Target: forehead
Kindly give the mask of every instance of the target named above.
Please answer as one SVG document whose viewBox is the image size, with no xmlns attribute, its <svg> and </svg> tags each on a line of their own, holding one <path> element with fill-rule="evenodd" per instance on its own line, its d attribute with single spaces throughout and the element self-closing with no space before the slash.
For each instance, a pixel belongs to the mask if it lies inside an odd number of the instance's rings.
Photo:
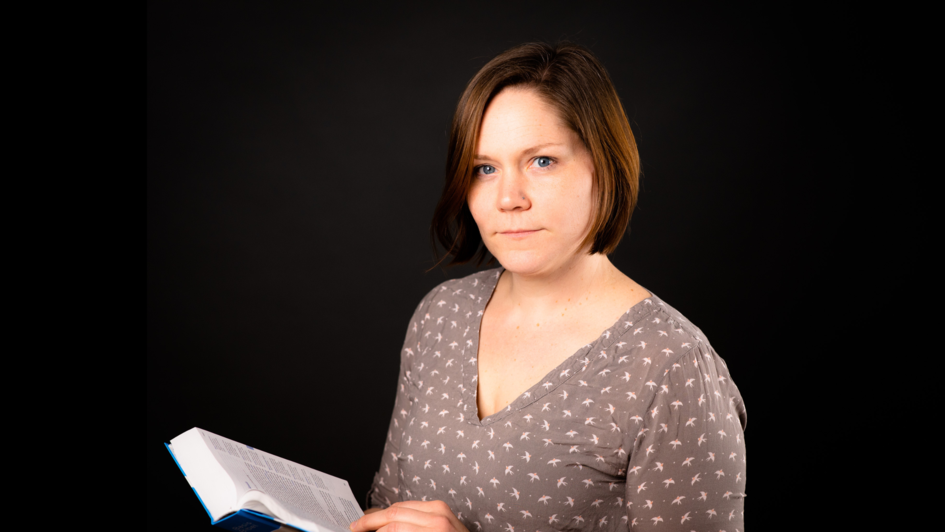
<svg viewBox="0 0 945 532">
<path fill-rule="evenodd" d="M 510 87 L 503 90 L 492 99 L 484 114 L 481 126 L 477 150 L 477 154 L 484 156 L 495 157 L 514 154 L 537 145 L 552 143 L 563 144 L 567 147 L 577 140 L 577 136 L 564 123 L 558 110 L 530 88 Z"/>
</svg>

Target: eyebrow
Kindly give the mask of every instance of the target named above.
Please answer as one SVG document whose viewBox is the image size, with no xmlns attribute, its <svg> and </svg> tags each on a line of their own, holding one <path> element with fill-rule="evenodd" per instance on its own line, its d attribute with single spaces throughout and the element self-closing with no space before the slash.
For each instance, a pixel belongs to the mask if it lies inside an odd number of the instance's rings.
<svg viewBox="0 0 945 532">
<path fill-rule="evenodd" d="M 526 149 L 521 152 L 521 155 L 531 155 L 545 148 L 553 146 L 562 146 L 565 144 L 559 143 L 545 143 L 543 144 L 537 145 Z M 479 161 L 492 161 L 493 159 L 487 155 L 479 154 L 474 155 L 474 160 Z"/>
</svg>

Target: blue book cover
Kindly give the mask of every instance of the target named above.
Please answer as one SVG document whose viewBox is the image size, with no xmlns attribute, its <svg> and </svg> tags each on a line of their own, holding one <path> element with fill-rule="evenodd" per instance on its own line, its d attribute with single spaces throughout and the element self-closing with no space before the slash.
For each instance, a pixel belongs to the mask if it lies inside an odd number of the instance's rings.
<svg viewBox="0 0 945 532">
<path fill-rule="evenodd" d="M 270 517 L 253 511 L 244 509 L 228 516 L 212 524 L 234 532 L 270 532 L 279 528 L 281 525 Z"/>
</svg>

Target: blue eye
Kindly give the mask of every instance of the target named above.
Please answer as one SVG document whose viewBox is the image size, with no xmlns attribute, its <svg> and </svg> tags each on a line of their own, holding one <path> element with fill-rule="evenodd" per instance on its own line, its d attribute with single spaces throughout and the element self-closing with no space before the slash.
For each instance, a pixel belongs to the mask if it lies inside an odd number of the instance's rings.
<svg viewBox="0 0 945 532">
<path fill-rule="evenodd" d="M 552 162 L 552 160 L 548 157 L 543 157 L 545 156 L 541 157 L 537 157 L 536 162 L 537 166 L 544 168 L 545 167 L 549 166 Z"/>
<path fill-rule="evenodd" d="M 478 173 L 485 175 L 489 175 L 490 174 L 495 173 L 496 169 L 493 167 L 489 165 L 485 165 L 478 167 Z"/>
</svg>

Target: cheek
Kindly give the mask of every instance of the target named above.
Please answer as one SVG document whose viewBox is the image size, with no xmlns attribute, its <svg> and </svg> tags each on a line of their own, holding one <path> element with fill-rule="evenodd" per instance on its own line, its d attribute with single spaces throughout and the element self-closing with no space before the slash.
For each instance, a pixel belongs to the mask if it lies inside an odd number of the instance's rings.
<svg viewBox="0 0 945 532">
<path fill-rule="evenodd" d="M 479 208 L 479 202 L 477 201 L 479 198 L 474 189 L 470 189 L 469 194 L 466 195 L 466 206 L 469 208 L 469 212 L 478 225 L 480 217 Z"/>
<path fill-rule="evenodd" d="M 579 198 L 575 198 L 575 202 L 571 206 L 570 211 L 570 219 L 572 231 L 576 238 L 583 238 L 592 220 L 593 213 L 589 199 L 589 196 L 585 194 Z"/>
<path fill-rule="evenodd" d="M 577 186 L 567 187 L 554 197 L 554 203 L 555 219 L 560 220 L 567 228 L 566 232 L 576 238 L 582 237 L 593 214 L 592 201 L 593 196 L 590 187 L 581 185 Z"/>
<path fill-rule="evenodd" d="M 467 206 L 476 224 L 481 227 L 485 217 L 485 211 L 482 204 L 482 196 L 479 192 L 476 187 L 472 187 L 467 195 L 467 201 L 466 199 Z"/>
</svg>

